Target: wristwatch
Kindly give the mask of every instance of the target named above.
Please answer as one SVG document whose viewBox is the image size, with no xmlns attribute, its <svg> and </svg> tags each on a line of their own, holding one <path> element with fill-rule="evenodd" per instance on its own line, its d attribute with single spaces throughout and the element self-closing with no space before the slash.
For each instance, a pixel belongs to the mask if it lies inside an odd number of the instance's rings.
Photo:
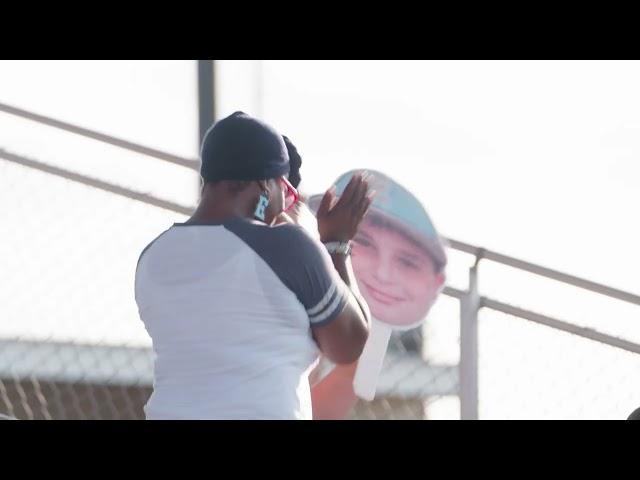
<svg viewBox="0 0 640 480">
<path fill-rule="evenodd" d="M 350 255 L 352 246 L 350 241 L 343 242 L 335 241 L 333 242 L 328 242 L 324 243 L 327 250 L 330 254 L 335 254 L 333 253 L 341 254 L 346 256 Z"/>
</svg>

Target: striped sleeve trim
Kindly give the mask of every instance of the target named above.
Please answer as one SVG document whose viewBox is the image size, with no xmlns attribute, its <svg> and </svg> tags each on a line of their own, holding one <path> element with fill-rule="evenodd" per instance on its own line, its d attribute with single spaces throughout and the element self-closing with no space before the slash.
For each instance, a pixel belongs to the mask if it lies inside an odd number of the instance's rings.
<svg viewBox="0 0 640 480">
<path fill-rule="evenodd" d="M 329 321 L 336 317 L 342 310 L 347 300 L 347 296 L 333 284 L 327 293 L 319 303 L 314 307 L 307 310 L 310 323 L 315 326 Z"/>
<path fill-rule="evenodd" d="M 324 310 L 324 309 L 334 297 L 337 289 L 334 282 L 330 287 L 326 293 L 318 303 L 313 308 L 307 309 L 307 313 L 310 317 L 318 314 Z"/>
</svg>

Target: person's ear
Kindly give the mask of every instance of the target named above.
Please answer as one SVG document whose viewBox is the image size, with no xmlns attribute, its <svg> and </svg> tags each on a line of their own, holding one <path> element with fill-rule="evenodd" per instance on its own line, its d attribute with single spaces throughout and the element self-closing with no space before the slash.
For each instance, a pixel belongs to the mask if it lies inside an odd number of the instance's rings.
<svg viewBox="0 0 640 480">
<path fill-rule="evenodd" d="M 430 309 L 433 305 L 440 294 L 444 288 L 444 284 L 446 276 L 445 276 L 444 272 L 440 272 L 435 275 L 434 280 L 433 287 L 429 286 L 427 297 L 429 308 Z"/>
<path fill-rule="evenodd" d="M 262 192 L 266 192 L 270 193 L 270 188 L 269 190 L 267 180 L 258 180 L 257 182 L 260 188 L 261 193 Z"/>
</svg>

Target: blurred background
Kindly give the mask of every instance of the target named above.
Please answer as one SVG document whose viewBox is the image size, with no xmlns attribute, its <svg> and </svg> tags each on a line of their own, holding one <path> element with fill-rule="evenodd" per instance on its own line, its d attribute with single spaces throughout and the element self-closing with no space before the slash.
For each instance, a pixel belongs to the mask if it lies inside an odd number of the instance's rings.
<svg viewBox="0 0 640 480">
<path fill-rule="evenodd" d="M 359 167 L 381 170 L 403 184 L 422 201 L 441 234 L 449 240 L 448 286 L 421 328 L 393 337 L 375 401 L 358 403 L 352 419 L 624 419 L 640 404 L 640 212 L 640 61 L 193 61 L 0 61 L 0 414 L 26 419 L 143 419 L 142 407 L 151 391 L 153 360 L 148 336 L 139 318 L 132 290 L 136 263 L 141 250 L 165 228 L 188 217 L 199 196 L 198 153 L 201 134 L 214 121 L 239 109 L 261 118 L 292 139 L 303 157 L 301 190 L 306 194 L 322 193 L 342 172 Z"/>
</svg>

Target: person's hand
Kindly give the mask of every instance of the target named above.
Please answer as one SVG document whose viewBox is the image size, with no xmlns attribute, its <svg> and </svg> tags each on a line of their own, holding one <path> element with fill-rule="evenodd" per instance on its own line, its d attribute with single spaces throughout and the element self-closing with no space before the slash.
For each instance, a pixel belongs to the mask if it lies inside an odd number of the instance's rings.
<svg viewBox="0 0 640 480">
<path fill-rule="evenodd" d="M 287 223 L 292 224 L 297 224 L 296 220 L 286 213 L 282 212 L 275 219 L 273 223 L 273 226 Z"/>
<path fill-rule="evenodd" d="M 328 190 L 323 197 L 317 212 L 318 231 L 322 242 L 338 241 L 343 242 L 351 240 L 356 233 L 361 222 L 371 204 L 375 192 L 371 191 L 368 183 L 369 173 L 358 173 L 353 176 L 340 198 L 336 202 L 335 195 L 335 186 Z"/>
</svg>

